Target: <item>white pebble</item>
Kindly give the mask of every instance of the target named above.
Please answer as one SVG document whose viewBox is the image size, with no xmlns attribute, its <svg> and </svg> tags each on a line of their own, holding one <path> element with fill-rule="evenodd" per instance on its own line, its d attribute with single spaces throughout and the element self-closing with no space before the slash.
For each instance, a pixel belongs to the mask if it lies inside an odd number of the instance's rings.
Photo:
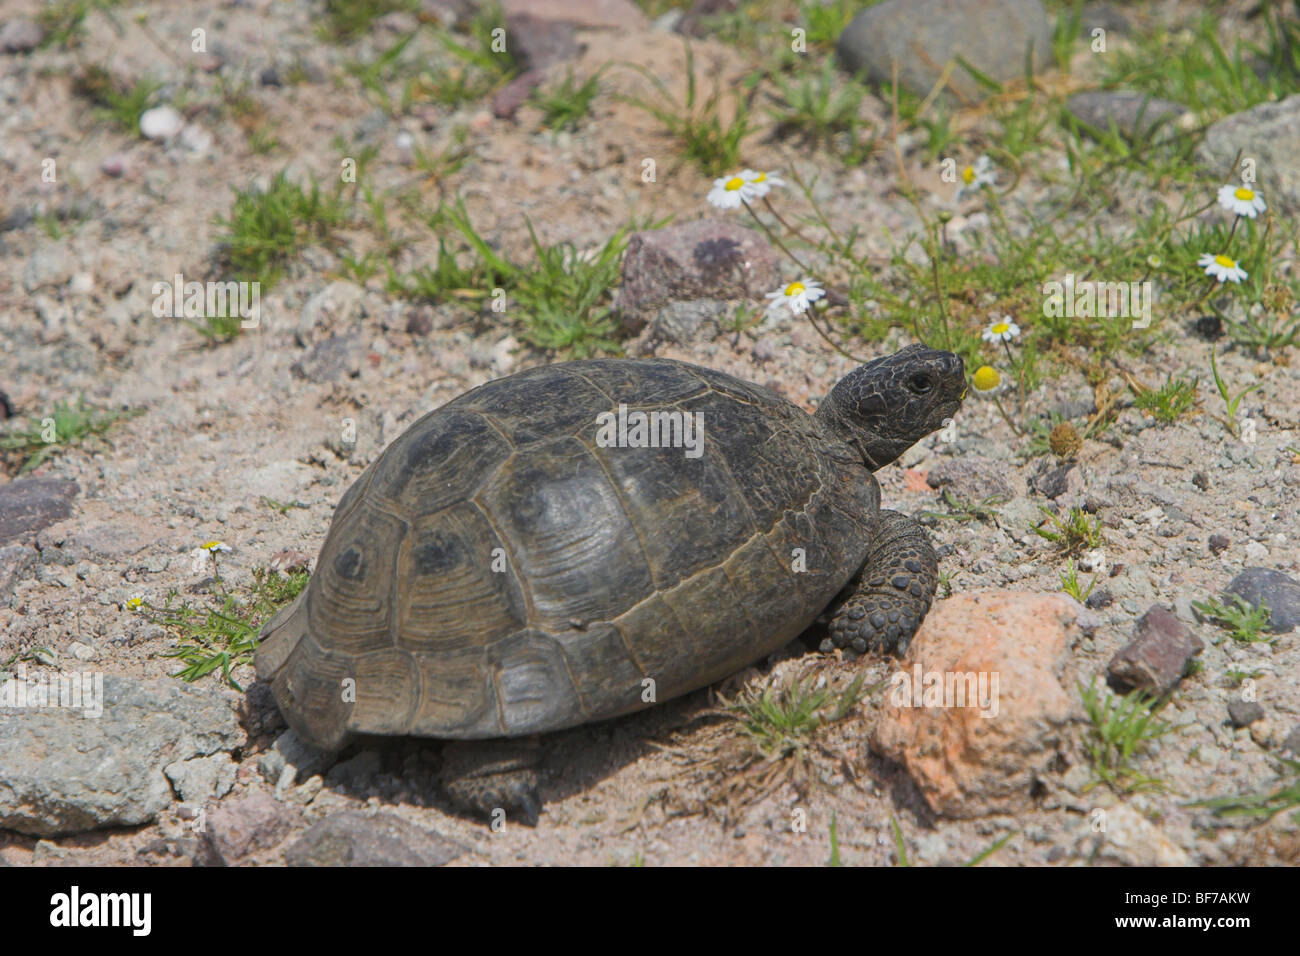
<svg viewBox="0 0 1300 956">
<path fill-rule="evenodd" d="M 140 118 L 140 128 L 142 135 L 151 140 L 163 141 L 170 139 L 179 133 L 184 124 L 183 116 L 171 106 L 162 106 L 145 111 Z"/>
</svg>

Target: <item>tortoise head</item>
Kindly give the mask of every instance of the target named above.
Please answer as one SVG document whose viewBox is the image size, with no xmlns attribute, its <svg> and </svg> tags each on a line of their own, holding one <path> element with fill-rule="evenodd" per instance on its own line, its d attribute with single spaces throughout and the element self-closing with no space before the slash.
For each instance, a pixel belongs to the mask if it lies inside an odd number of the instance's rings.
<svg viewBox="0 0 1300 956">
<path fill-rule="evenodd" d="M 917 344 L 863 365 L 841 379 L 818 408 L 815 416 L 836 437 L 858 448 L 867 466 L 874 471 L 895 460 L 920 439 L 941 427 L 959 409 L 966 387 L 963 361 L 958 355 Z"/>
</svg>

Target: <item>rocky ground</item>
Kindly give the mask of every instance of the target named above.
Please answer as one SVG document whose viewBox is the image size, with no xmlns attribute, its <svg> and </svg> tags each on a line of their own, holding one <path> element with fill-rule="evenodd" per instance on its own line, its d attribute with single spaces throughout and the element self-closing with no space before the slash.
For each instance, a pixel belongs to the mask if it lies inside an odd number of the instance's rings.
<svg viewBox="0 0 1300 956">
<path fill-rule="evenodd" d="M 1186 39 L 1202 12 L 1195 3 L 1061 4 L 996 0 L 879 4 L 853 22 L 863 4 L 515 0 L 486 13 L 472 1 L 92 4 L 10 2 L 0 23 L 0 381 L 5 473 L 0 480 L 0 668 L 17 684 L 85 674 L 102 678 L 103 712 L 0 705 L 0 860 L 16 865 L 397 862 L 436 864 L 957 864 L 989 852 L 984 865 L 1272 864 L 1298 861 L 1299 653 L 1300 364 L 1286 335 L 1250 340 L 1251 322 L 1294 331 L 1300 81 L 1273 61 L 1244 66 L 1255 101 L 1152 101 L 1107 82 L 1108 56 L 1140 58 L 1154 36 Z M 971 391 L 955 422 L 879 473 L 886 506 L 922 516 L 942 557 L 940 597 L 904 660 L 816 654 L 817 634 L 717 686 L 635 716 L 547 739 L 541 824 L 496 829 L 455 814 L 437 792 L 438 745 L 367 739 L 332 759 L 308 750 L 287 729 L 236 640 L 262 621 L 319 549 L 340 494 L 416 418 L 469 388 L 526 367 L 599 351 L 687 359 L 764 385 L 809 410 L 853 364 L 802 317 L 763 311 L 764 294 L 800 276 L 770 237 L 745 212 L 708 207 L 714 177 L 745 166 L 787 178 L 770 197 L 804 235 L 862 230 L 852 270 L 817 243 L 786 239 L 831 287 L 833 337 L 849 352 L 874 358 L 922 337 L 1001 370 L 1000 391 Z M 1142 279 L 1096 251 L 1136 256 L 1160 291 L 1149 331 L 1105 336 L 1047 320 L 1041 284 L 1067 271 L 1104 279 Z M 416 281 L 447 244 L 464 266 L 475 254 L 449 216 L 458 201 L 489 251 L 516 265 L 535 261 L 529 223 L 564 275 L 584 275 L 620 228 L 636 233 L 593 299 L 498 268 Z M 187 280 L 262 279 L 260 323 L 235 334 L 210 320 L 158 317 L 155 286 L 181 272 Z M 918 672 L 998 674 L 997 710 L 902 705 L 891 677 Z M 338 202 L 338 217 L 295 215 L 287 233 L 236 216 L 283 175 L 299 198 L 315 183 Z M 697 150 L 636 101 L 659 97 L 676 117 L 715 115 L 725 131 L 749 95 L 751 126 L 732 156 L 712 138 Z M 1295 25 L 1294 4 L 1209 4 L 1217 35 L 1266 49 L 1268 16 Z M 1239 225 L 1212 201 L 1239 153 L 1256 162 L 1267 214 Z M 789 77 L 821 76 L 841 90 L 849 63 L 875 83 L 841 112 L 790 101 Z M 1197 236 L 1233 243 L 1252 281 L 1207 290 L 1193 262 Z M 532 94 L 596 76 L 596 93 L 570 128 Z M 1230 586 L 1271 621 L 1218 623 L 1203 606 Z M 952 89 L 927 100 L 958 38 L 988 85 L 951 71 Z M 1149 248 L 1130 241 L 1184 201 L 1200 210 Z M 234 665 L 185 682 L 176 672 L 213 651 L 230 650 Z M 541 305 L 552 288 L 587 324 L 556 330 Z M 983 154 L 997 167 L 996 199 L 960 174 Z M 184 661 L 168 654 L 212 634 L 210 608 L 238 624 Z M 1192 392 L 1166 416 L 1148 391 L 1183 379 Z M 932 292 L 928 236 L 940 240 L 945 305 Z M 1130 147 L 1158 119 L 1174 150 Z M 1004 344 L 980 333 L 1006 315 L 1021 333 Z M 1211 349 L 1230 398 L 1250 388 L 1230 412 L 1210 373 Z M 1043 51 L 1033 88 L 1024 79 L 1025 44 Z M 483 52 L 504 28 L 511 69 Z M 1063 237 L 1095 234 L 1116 244 L 1065 246 Z M 798 175 L 826 216 L 817 222 L 793 178 Z M 695 107 L 686 104 L 688 63 L 700 76 Z M 900 98 L 880 90 L 898 62 Z M 1081 168 L 1090 188 L 1068 198 Z M 819 717 L 792 722 L 801 702 Z"/>
</svg>

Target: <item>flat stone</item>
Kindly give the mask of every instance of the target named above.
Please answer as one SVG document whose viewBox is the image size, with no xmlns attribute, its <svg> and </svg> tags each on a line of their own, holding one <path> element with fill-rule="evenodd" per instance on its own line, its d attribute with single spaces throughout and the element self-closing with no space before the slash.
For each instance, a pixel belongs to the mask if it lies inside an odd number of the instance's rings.
<svg viewBox="0 0 1300 956">
<path fill-rule="evenodd" d="M 72 516 L 72 501 L 81 489 L 75 481 L 55 478 L 21 478 L 0 486 L 0 546 L 21 540 L 31 540 L 41 529 Z"/>
<path fill-rule="evenodd" d="M 231 749 L 242 741 L 231 703 L 217 691 L 172 680 L 149 682 L 109 675 L 102 677 L 102 708 L 96 717 L 94 709 L 49 706 L 0 706 L 0 827 L 38 836 L 73 834 L 111 826 L 131 826 L 151 822 L 173 799 L 164 768 L 170 764 Z M 18 680 L 25 675 L 16 668 Z"/>
<path fill-rule="evenodd" d="M 333 867 L 418 866 L 432 867 L 441 866 L 465 852 L 465 847 L 435 832 L 415 825 L 391 813 L 367 814 L 353 809 L 332 814 L 311 827 L 285 851 L 285 860 L 291 866 Z"/>
<path fill-rule="evenodd" d="M 1108 681 L 1117 691 L 1126 692 L 1138 689 L 1158 695 L 1171 690 L 1183 676 L 1191 659 L 1203 650 L 1204 645 L 1174 613 L 1160 605 L 1152 605 L 1137 622 L 1135 639 L 1118 652 L 1107 665 Z"/>
<path fill-rule="evenodd" d="M 8 598 L 17 582 L 22 576 L 36 561 L 38 554 L 35 549 L 22 545 L 12 545 L 0 548 L 0 601 Z"/>
<path fill-rule="evenodd" d="M 207 756 L 191 758 L 169 764 L 163 769 L 174 789 L 183 801 L 190 804 L 206 804 L 210 799 L 224 797 L 233 787 L 236 780 L 237 768 L 229 753 L 221 752 Z"/>
</svg>

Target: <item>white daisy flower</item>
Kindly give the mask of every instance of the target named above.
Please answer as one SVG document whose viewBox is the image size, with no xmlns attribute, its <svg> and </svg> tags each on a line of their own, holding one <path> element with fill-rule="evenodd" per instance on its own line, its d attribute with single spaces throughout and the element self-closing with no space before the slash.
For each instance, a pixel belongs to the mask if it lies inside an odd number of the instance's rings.
<svg viewBox="0 0 1300 956">
<path fill-rule="evenodd" d="M 230 546 L 223 542 L 214 540 L 201 545 L 201 549 L 205 550 L 211 553 L 222 552 L 229 552 L 232 550 Z"/>
<path fill-rule="evenodd" d="M 987 342 L 1002 341 L 1010 341 L 1019 336 L 1021 329 L 1008 317 L 994 322 L 982 332 L 982 339 Z"/>
<path fill-rule="evenodd" d="M 742 186 L 742 192 L 751 192 L 753 198 L 762 198 L 768 194 L 773 186 L 785 186 L 785 181 L 771 174 L 750 169 L 745 169 L 740 173 L 740 177 L 745 180 L 749 188 L 745 190 Z M 745 196 L 746 200 L 752 197 Z"/>
<path fill-rule="evenodd" d="M 799 281 L 792 282 L 779 291 L 765 294 L 771 301 L 768 306 L 768 310 L 778 310 L 786 306 L 795 314 L 801 314 L 808 310 L 811 304 L 824 296 L 826 292 L 813 279 L 806 277 Z"/>
<path fill-rule="evenodd" d="M 996 171 L 990 158 L 986 155 L 981 155 L 974 164 L 964 168 L 961 173 L 962 181 L 954 196 L 954 201 L 959 201 L 968 192 L 974 192 L 986 185 L 991 186 L 996 183 Z"/>
<path fill-rule="evenodd" d="M 715 179 L 714 185 L 708 194 L 707 199 L 710 204 L 721 209 L 737 209 L 745 202 L 757 197 L 754 185 L 744 178 L 744 173 L 737 175 Z"/>
<path fill-rule="evenodd" d="M 1220 283 L 1227 281 L 1238 283 L 1247 277 L 1248 273 L 1240 267 L 1237 261 L 1225 255 L 1206 253 L 1199 257 L 1197 264 L 1204 269 L 1207 274 L 1213 277 Z"/>
<path fill-rule="evenodd" d="M 1235 187 L 1231 184 L 1225 184 L 1219 188 L 1217 200 L 1219 205 L 1238 216 L 1253 218 L 1267 209 L 1266 204 L 1256 191 L 1245 185 Z"/>
</svg>

